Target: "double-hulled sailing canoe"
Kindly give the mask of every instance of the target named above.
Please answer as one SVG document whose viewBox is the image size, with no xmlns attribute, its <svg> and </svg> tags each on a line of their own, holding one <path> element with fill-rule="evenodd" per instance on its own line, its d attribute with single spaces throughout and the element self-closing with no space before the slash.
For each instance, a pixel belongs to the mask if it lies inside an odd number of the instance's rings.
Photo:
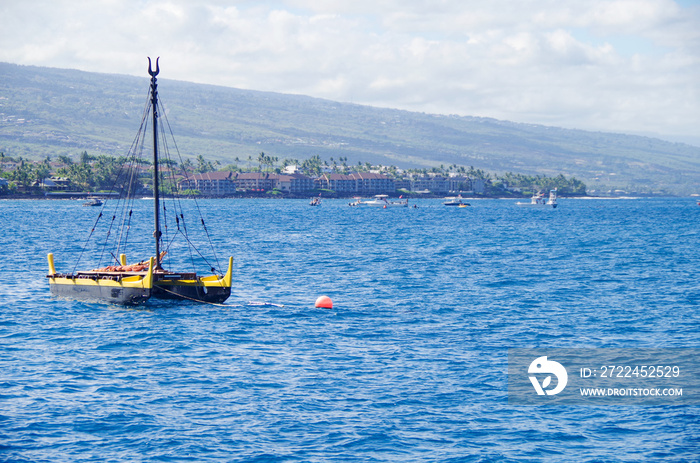
<svg viewBox="0 0 700 463">
<path fill-rule="evenodd" d="M 154 72 L 150 57 L 148 71 L 151 77 L 149 97 L 139 131 L 130 151 L 122 178 L 129 181 L 115 179 L 115 185 L 120 187 L 121 193 L 116 200 L 104 201 L 103 210 L 108 202 L 115 201 L 122 212 L 111 214 L 112 220 L 106 235 L 116 237 L 114 252 L 100 254 L 112 256 L 113 264 L 89 270 L 62 274 L 56 272 L 53 254 L 48 254 L 50 291 L 53 295 L 78 299 L 131 305 L 144 304 L 149 298 L 174 299 L 213 303 L 223 303 L 231 294 L 233 258 L 229 256 L 227 272 L 221 272 L 205 258 L 197 248 L 193 253 L 204 259 L 211 270 L 211 275 L 201 276 L 194 270 L 174 271 L 163 268 L 164 256 L 171 250 L 177 237 L 182 237 L 189 247 L 194 246 L 186 225 L 185 215 L 172 186 L 163 186 L 164 179 L 159 164 L 162 160 L 159 145 L 160 138 L 166 139 L 160 123 L 160 108 L 156 76 L 160 73 L 158 59 Z M 131 265 L 127 264 L 126 255 L 118 251 L 126 248 L 134 209 L 134 200 L 139 192 L 139 187 L 133 185 L 144 162 L 137 154 L 145 143 L 145 130 L 150 115 L 152 126 L 152 169 L 153 217 L 154 257 Z M 174 236 L 165 236 L 163 230 L 168 231 L 168 227 L 162 225 L 167 210 L 161 199 L 161 189 L 171 192 L 170 197 L 173 202 L 170 215 L 176 221 Z M 174 164 L 166 151 L 166 159 L 170 167 Z M 111 227 L 116 223 L 120 231 L 114 234 Z M 200 221 L 207 235 L 204 219 L 200 217 Z M 101 210 L 96 225 L 104 215 Z M 95 230 L 95 225 L 90 233 L 90 238 Z M 195 258 L 191 258 L 193 268 Z"/>
</svg>

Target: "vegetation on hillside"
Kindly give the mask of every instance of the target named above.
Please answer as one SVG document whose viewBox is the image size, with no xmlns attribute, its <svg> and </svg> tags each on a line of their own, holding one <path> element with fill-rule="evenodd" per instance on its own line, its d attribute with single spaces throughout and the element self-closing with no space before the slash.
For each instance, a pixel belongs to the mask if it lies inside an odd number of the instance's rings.
<svg viewBox="0 0 700 463">
<path fill-rule="evenodd" d="M 238 172 L 260 172 L 281 173 L 287 166 L 296 166 L 299 172 L 315 178 L 325 172 L 344 173 L 378 171 L 396 180 L 408 177 L 457 175 L 484 180 L 489 195 L 527 195 L 536 190 L 546 190 L 557 188 L 563 195 L 583 195 L 587 192 L 585 184 L 573 177 L 568 179 L 561 175 L 550 177 L 541 175 L 533 176 L 512 173 L 493 175 L 480 169 L 455 165 L 418 169 L 400 169 L 396 166 L 382 166 L 360 161 L 355 165 L 348 165 L 346 158 L 323 160 L 318 155 L 304 160 L 276 158 L 260 152 L 256 159 L 250 156 L 245 160 L 236 159 L 237 163 L 221 168 L 220 163 L 209 161 L 200 155 L 196 164 L 187 159 L 179 165 L 173 161 L 163 166 L 183 176 L 220 170 Z M 91 156 L 84 150 L 75 162 L 70 156 L 60 155 L 54 162 L 48 157 L 41 161 L 29 161 L 20 157 L 15 159 L 0 153 L 0 177 L 9 181 L 2 194 L 40 194 L 50 188 L 45 179 L 59 177 L 67 180 L 71 191 L 88 192 L 111 191 L 123 189 L 125 185 L 118 183 L 126 162 L 126 158 L 103 155 Z M 142 162 L 144 174 L 150 172 L 150 163 Z M 146 174 L 143 180 L 148 185 L 152 179 Z M 168 185 L 169 192 L 173 192 L 173 186 Z"/>
</svg>

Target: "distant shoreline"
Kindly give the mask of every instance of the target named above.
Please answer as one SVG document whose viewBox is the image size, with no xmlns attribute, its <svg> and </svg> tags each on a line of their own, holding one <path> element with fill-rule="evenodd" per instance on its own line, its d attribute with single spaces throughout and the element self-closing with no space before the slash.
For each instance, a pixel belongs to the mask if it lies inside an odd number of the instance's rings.
<svg viewBox="0 0 700 463">
<path fill-rule="evenodd" d="M 226 199 L 230 200 L 247 199 L 278 200 L 305 200 L 319 196 L 311 194 L 306 196 L 295 195 L 293 196 L 273 195 L 263 195 L 214 196 L 179 196 L 178 199 Z M 581 199 L 585 200 L 600 199 L 630 199 L 653 198 L 696 198 L 692 196 L 658 195 L 628 194 L 629 195 L 611 196 L 601 196 L 579 195 L 563 196 L 559 194 L 558 199 Z M 89 199 L 87 194 L 83 196 L 67 197 L 39 195 L 8 195 L 0 196 L 0 201 L 5 200 L 40 200 L 63 201 L 83 201 Z M 473 201 L 498 199 L 501 200 L 518 200 L 529 199 L 531 196 L 462 196 L 461 199 Z M 406 199 L 412 200 L 433 199 L 441 200 L 455 195 L 431 195 L 411 196 L 401 195 Z M 335 199 L 341 200 L 359 198 L 367 198 L 375 195 L 357 195 L 347 196 L 343 196 L 322 196 L 322 200 Z M 91 197 L 99 197 L 104 200 L 109 200 L 109 197 L 103 197 L 99 194 L 90 194 Z M 150 197 L 144 196 L 136 199 L 149 199 Z M 172 196 L 163 196 L 160 198 L 172 198 Z M 398 198 L 400 195 L 392 196 L 389 197 Z"/>
</svg>

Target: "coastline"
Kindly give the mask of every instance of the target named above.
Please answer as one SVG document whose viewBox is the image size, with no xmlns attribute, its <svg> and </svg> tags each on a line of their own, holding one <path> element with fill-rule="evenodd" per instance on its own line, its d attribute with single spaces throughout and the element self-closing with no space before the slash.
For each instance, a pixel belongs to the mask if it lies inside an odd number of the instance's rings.
<svg viewBox="0 0 700 463">
<path fill-rule="evenodd" d="M 311 193 L 304 195 L 278 194 L 248 194 L 217 196 L 207 196 L 203 195 L 191 196 L 179 196 L 180 199 L 228 199 L 232 200 L 241 199 L 284 200 L 306 200 L 319 195 Z M 97 193 L 85 193 L 77 196 L 60 196 L 29 194 L 7 195 L 0 195 L 0 201 L 7 200 L 40 200 L 63 201 L 80 201 L 85 200 L 89 197 L 98 197 L 102 199 L 110 199 L 108 195 Z M 577 199 L 584 200 L 607 199 L 631 199 L 654 198 L 698 198 L 694 196 L 656 195 L 633 194 L 635 195 L 607 196 L 575 195 L 559 195 L 558 199 Z M 500 200 L 517 200 L 528 199 L 532 196 L 524 195 L 520 196 L 488 195 L 480 195 L 476 196 L 462 196 L 461 199 L 470 201 L 499 199 Z M 421 195 L 391 194 L 387 197 L 397 199 L 401 197 L 413 200 L 420 199 L 446 199 L 447 195 L 419 194 Z M 323 199 L 352 199 L 360 197 L 367 198 L 375 195 L 334 195 L 322 196 Z"/>
</svg>

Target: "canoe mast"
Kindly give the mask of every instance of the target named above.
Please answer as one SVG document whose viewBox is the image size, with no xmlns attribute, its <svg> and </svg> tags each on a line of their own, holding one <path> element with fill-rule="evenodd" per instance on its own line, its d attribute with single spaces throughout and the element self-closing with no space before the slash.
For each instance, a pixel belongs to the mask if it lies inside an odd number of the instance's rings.
<svg viewBox="0 0 700 463">
<path fill-rule="evenodd" d="M 159 223 L 159 179 L 158 148 L 157 121 L 158 115 L 157 110 L 158 106 L 157 79 L 156 77 L 159 73 L 159 56 L 156 60 L 156 70 L 152 71 L 151 60 L 148 56 L 149 66 L 148 71 L 151 77 L 151 83 L 150 87 L 151 91 L 152 118 L 153 132 L 153 165 L 154 169 L 153 178 L 154 214 L 155 228 L 154 226 L 155 249 L 155 270 L 162 270 L 160 251 L 160 239 L 162 235 Z"/>
</svg>

